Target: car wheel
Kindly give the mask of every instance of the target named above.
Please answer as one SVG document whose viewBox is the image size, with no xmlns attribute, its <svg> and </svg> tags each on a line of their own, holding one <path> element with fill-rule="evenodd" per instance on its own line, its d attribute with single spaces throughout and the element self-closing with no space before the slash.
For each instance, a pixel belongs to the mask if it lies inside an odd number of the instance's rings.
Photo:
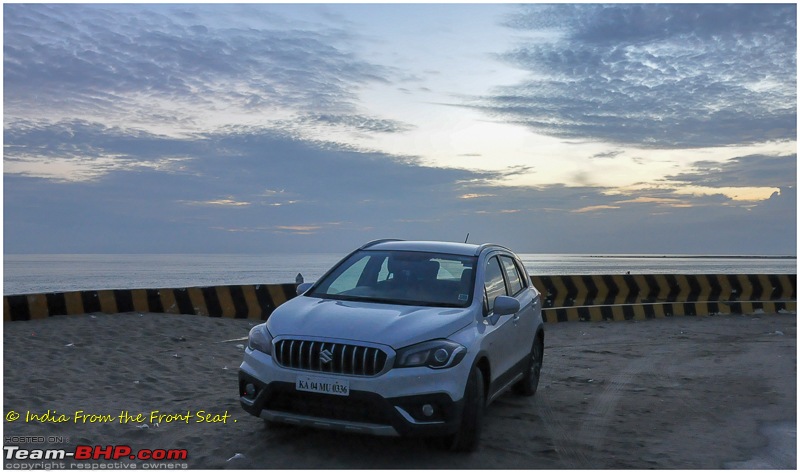
<svg viewBox="0 0 800 473">
<path fill-rule="evenodd" d="M 445 446 L 450 450 L 456 452 L 471 452 L 476 450 L 479 442 L 482 424 L 485 401 L 484 380 L 482 371 L 478 367 L 474 367 L 470 374 L 465 391 L 465 403 L 460 426 L 458 432 L 445 438 Z"/>
<path fill-rule="evenodd" d="M 543 344 L 543 338 L 537 334 L 534 341 L 523 378 L 515 385 L 515 389 L 520 395 L 527 396 L 533 396 L 536 392 L 538 387 L 543 360 L 544 345 Z"/>
</svg>

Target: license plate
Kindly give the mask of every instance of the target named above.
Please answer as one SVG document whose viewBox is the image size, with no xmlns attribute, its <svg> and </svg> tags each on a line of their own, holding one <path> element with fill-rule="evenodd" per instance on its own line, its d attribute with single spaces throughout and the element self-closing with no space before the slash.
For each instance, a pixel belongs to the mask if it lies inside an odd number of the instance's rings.
<svg viewBox="0 0 800 473">
<path fill-rule="evenodd" d="M 296 390 L 301 391 L 311 392 L 343 396 L 349 396 L 349 381 L 329 378 L 306 376 L 301 376 L 296 379 Z"/>
</svg>

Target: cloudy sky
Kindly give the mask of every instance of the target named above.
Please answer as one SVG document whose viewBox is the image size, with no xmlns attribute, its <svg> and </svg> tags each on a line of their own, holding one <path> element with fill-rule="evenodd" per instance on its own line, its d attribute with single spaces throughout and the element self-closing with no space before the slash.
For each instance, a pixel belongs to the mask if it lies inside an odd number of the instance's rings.
<svg viewBox="0 0 800 473">
<path fill-rule="evenodd" d="M 796 5 L 572 4 L 373 4 L 114 5 L 5 4 L 3 9 L 4 143 L 3 215 L 5 253 L 186 253 L 343 252 L 374 238 L 434 239 L 500 243 L 525 253 L 796 254 L 797 50 Z"/>
</svg>

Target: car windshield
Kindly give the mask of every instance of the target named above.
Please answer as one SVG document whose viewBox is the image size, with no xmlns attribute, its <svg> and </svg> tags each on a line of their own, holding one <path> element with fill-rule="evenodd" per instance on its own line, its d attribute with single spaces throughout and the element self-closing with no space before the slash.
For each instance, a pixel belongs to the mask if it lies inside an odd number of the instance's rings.
<svg viewBox="0 0 800 473">
<path fill-rule="evenodd" d="M 394 304 L 445 307 L 466 307 L 470 305 L 473 297 L 475 257 L 436 253 L 405 251 L 378 251 L 362 250 L 355 253 L 341 263 L 319 281 L 307 296 L 341 300 L 364 301 Z"/>
</svg>

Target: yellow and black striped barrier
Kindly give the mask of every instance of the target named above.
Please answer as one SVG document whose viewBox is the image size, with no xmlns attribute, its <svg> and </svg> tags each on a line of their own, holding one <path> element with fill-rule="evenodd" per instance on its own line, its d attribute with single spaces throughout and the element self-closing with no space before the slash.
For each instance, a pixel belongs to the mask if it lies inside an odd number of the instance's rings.
<svg viewBox="0 0 800 473">
<path fill-rule="evenodd" d="M 586 306 L 550 308 L 542 310 L 544 322 L 613 321 L 644 320 L 680 316 L 702 316 L 731 314 L 784 313 L 796 313 L 796 301 L 749 301 L 745 302 L 683 302 Z"/>
<path fill-rule="evenodd" d="M 635 320 L 686 315 L 707 315 L 737 313 L 750 314 L 762 311 L 767 313 L 796 312 L 796 275 L 679 275 L 646 275 L 534 276 L 532 282 L 542 294 L 544 319 L 548 322 L 620 320 Z M 4 321 L 41 319 L 58 315 L 74 315 L 99 312 L 105 313 L 143 312 L 202 315 L 218 317 L 266 320 L 276 307 L 296 295 L 295 284 L 266 284 L 199 287 L 169 289 L 138 289 L 82 291 L 4 296 Z"/>
<path fill-rule="evenodd" d="M 684 275 L 657 274 L 653 275 L 611 275 L 535 276 L 531 278 L 534 285 L 542 294 L 544 308 L 605 305 L 644 304 L 671 302 L 742 301 L 767 301 L 796 300 L 796 274 L 746 274 Z"/>
<path fill-rule="evenodd" d="M 4 321 L 41 319 L 57 315 L 76 315 L 96 312 L 107 313 L 142 312 L 203 315 L 214 317 L 241 318 L 260 320 L 266 320 L 275 308 L 296 295 L 296 286 L 292 284 L 269 284 L 265 285 L 241 285 L 162 289 L 103 290 L 4 296 Z"/>
</svg>

